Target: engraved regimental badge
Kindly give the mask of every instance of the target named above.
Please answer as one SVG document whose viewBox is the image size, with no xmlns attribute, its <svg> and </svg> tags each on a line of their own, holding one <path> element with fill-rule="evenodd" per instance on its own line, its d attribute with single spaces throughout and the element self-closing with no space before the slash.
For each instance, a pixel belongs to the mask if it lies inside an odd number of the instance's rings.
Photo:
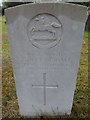
<svg viewBox="0 0 90 120">
<path fill-rule="evenodd" d="M 39 14 L 32 18 L 29 22 L 27 27 L 28 35 L 29 39 L 33 46 L 37 47 L 38 48 L 51 48 L 57 45 L 57 43 L 61 40 L 62 30 L 62 25 L 59 19 L 53 15 L 45 13 L 41 13 L 43 14 Z"/>
</svg>

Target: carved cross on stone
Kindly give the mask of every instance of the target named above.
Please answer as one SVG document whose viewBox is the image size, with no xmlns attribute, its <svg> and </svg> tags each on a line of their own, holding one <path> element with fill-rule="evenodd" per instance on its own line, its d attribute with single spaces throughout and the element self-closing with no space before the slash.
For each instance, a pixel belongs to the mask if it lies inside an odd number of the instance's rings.
<svg viewBox="0 0 90 120">
<path fill-rule="evenodd" d="M 54 89 L 52 88 L 58 88 L 60 86 L 56 85 L 47 85 L 46 82 L 46 73 L 43 73 L 43 84 L 41 85 L 32 85 L 33 88 L 43 88 L 44 100 L 44 105 L 46 105 L 46 89 L 50 88 Z"/>
</svg>

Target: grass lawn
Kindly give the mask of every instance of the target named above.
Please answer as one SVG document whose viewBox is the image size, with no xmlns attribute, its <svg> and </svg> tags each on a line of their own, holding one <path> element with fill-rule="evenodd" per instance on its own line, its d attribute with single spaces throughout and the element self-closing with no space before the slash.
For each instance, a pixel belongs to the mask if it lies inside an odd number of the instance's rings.
<svg viewBox="0 0 90 120">
<path fill-rule="evenodd" d="M 13 76 L 12 67 L 11 62 L 9 49 L 8 44 L 7 32 L 6 28 L 6 24 L 4 23 L 5 19 L 3 16 L 2 29 L 2 38 L 3 36 L 2 45 L 2 49 L 3 61 L 2 68 L 3 66 L 2 73 L 2 94 L 3 110 L 3 118 L 20 118 L 21 116 L 19 115 L 18 108 L 17 98 L 16 95 L 15 84 Z M 88 97 L 89 93 L 88 84 L 88 36 L 87 32 L 85 32 L 82 46 L 80 62 L 78 74 L 77 79 L 77 84 L 75 93 L 74 98 L 73 107 L 71 116 L 68 117 L 72 118 L 86 118 L 84 119 L 88 118 Z M 1 16 L 0 18 L 0 23 L 1 21 Z M 90 109 L 89 110 L 90 112 Z"/>
</svg>

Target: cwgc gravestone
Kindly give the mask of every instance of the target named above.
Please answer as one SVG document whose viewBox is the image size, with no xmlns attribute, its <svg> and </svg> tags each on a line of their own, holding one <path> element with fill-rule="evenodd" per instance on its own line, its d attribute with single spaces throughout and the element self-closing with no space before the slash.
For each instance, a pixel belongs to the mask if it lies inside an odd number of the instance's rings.
<svg viewBox="0 0 90 120">
<path fill-rule="evenodd" d="M 17 7 L 9 8 L 5 11 L 7 21 L 8 29 L 10 44 L 12 61 L 16 85 L 16 89 L 18 100 L 20 114 L 26 116 L 41 115 L 42 113 L 47 114 L 53 115 L 54 113 L 59 114 L 70 114 L 72 106 L 74 93 L 76 84 L 76 80 L 79 62 L 80 55 L 80 51 L 82 44 L 83 34 L 86 20 L 87 16 L 87 8 L 82 6 L 72 4 L 60 3 L 42 3 L 40 4 L 33 4 L 21 5 Z"/>
</svg>

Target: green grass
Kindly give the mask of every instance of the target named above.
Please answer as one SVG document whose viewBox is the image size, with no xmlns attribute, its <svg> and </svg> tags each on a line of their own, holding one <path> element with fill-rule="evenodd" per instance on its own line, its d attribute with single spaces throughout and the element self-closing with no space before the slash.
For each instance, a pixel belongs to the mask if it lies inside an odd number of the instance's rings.
<svg viewBox="0 0 90 120">
<path fill-rule="evenodd" d="M 3 94 L 2 98 L 3 104 L 3 118 L 7 117 L 8 118 L 20 118 L 21 116 L 19 114 L 18 110 L 18 106 L 16 94 L 15 85 L 13 74 L 11 62 L 10 58 L 10 54 L 8 44 L 9 44 L 8 41 L 7 35 L 6 24 L 4 23 L 5 19 L 3 16 L 2 28 L 3 27 L 2 31 L 3 41 L 3 45 L 2 43 L 3 49 L 2 48 L 3 61 L 2 80 L 3 80 L 2 84 L 3 88 Z M 75 93 L 74 98 L 72 113 L 69 117 L 74 118 L 85 118 L 85 120 L 88 116 L 88 97 L 89 93 L 88 84 L 88 33 L 86 32 L 85 31 L 84 36 L 83 43 L 81 53 L 80 63 L 79 68 L 77 79 L 77 84 Z M 1 18 L 0 16 L 0 20 L 1 22 Z M 89 110 L 90 112 L 90 109 Z"/>
</svg>

